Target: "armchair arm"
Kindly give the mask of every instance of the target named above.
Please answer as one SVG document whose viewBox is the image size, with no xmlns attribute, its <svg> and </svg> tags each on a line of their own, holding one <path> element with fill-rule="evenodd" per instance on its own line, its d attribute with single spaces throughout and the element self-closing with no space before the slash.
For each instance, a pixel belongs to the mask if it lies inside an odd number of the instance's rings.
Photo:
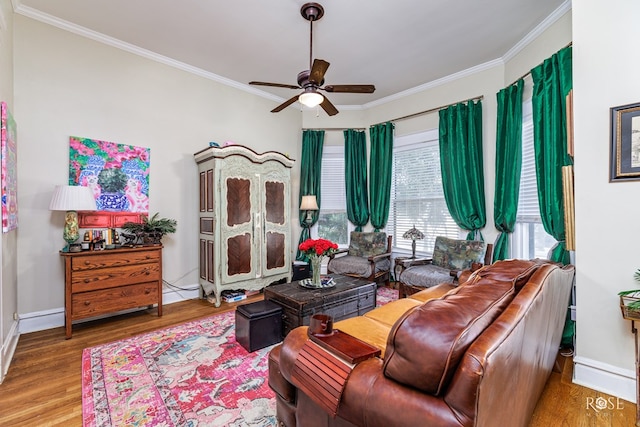
<svg viewBox="0 0 640 427">
<path fill-rule="evenodd" d="M 419 257 L 417 258 L 411 258 L 400 261 L 400 265 L 404 268 L 407 268 L 413 266 L 420 265 L 424 265 L 431 264 L 432 262 L 432 258 L 430 257 Z"/>
<path fill-rule="evenodd" d="M 389 260 L 392 254 L 391 252 L 387 252 L 387 253 L 380 254 L 367 257 L 370 262 L 374 262 L 374 263 L 382 259 L 388 258 Z"/>
<path fill-rule="evenodd" d="M 348 253 L 348 249 L 346 248 L 342 249 L 340 249 L 336 251 L 329 255 L 329 259 L 331 260 L 332 259 L 337 255 L 342 255 L 340 254 Z"/>
</svg>

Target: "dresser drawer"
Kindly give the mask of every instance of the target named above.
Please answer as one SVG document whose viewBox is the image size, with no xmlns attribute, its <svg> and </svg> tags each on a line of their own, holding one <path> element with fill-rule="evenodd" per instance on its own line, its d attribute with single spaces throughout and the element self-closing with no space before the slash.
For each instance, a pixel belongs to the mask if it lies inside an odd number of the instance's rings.
<svg viewBox="0 0 640 427">
<path fill-rule="evenodd" d="M 161 276 L 161 268 L 159 263 L 151 263 L 147 264 L 143 264 L 104 268 L 93 270 L 76 271 L 71 274 L 71 292 L 75 293 L 122 286 L 145 282 L 156 281 L 156 288 Z"/>
<path fill-rule="evenodd" d="M 82 255 L 71 258 L 71 268 L 73 272 L 78 271 L 89 270 L 107 267 L 117 267 L 145 263 L 157 262 L 160 260 L 161 250 L 156 251 L 126 252 L 114 253 L 110 254 L 106 253 L 98 256 L 94 255 Z"/>
<path fill-rule="evenodd" d="M 148 282 L 139 284 L 88 292 L 77 293 L 72 295 L 71 301 L 72 315 L 72 319 L 79 319 L 122 310 L 140 307 L 154 304 L 158 302 L 158 283 Z"/>
</svg>

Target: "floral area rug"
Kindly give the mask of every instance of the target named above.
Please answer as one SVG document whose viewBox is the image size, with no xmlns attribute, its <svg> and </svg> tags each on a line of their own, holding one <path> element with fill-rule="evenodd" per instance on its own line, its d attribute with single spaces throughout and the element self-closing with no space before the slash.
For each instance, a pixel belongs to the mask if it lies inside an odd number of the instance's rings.
<svg viewBox="0 0 640 427">
<path fill-rule="evenodd" d="M 276 426 L 275 395 L 268 385 L 268 353 L 271 347 L 249 353 L 235 341 L 235 316 L 233 310 L 206 318 L 119 341 L 85 349 L 82 358 L 82 381 L 83 425 L 89 427 L 126 426 L 176 426 L 199 427 L 206 426 L 259 427 Z M 398 290 L 378 288 L 378 306 L 398 298 Z"/>
</svg>

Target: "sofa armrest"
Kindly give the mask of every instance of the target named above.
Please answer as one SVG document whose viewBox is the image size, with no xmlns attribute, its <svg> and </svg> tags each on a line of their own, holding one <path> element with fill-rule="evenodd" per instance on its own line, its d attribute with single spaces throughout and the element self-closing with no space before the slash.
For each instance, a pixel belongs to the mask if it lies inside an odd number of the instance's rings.
<svg viewBox="0 0 640 427">
<path fill-rule="evenodd" d="M 374 357 L 359 364 L 352 370 L 344 391 L 337 415 L 342 418 L 356 425 L 372 425 L 372 420 L 376 420 L 374 425 L 402 427 L 412 427 L 425 425 L 432 426 L 452 426 L 460 424 L 452 410 L 445 402 L 443 398 L 419 392 L 384 376 L 382 369 L 382 360 Z"/>
</svg>

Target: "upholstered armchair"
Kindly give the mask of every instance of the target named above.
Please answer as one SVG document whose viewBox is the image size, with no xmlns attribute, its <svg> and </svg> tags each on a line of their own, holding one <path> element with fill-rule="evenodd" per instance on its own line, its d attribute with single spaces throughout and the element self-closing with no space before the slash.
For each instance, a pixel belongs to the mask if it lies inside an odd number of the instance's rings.
<svg viewBox="0 0 640 427">
<path fill-rule="evenodd" d="M 444 283 L 455 283 L 462 270 L 473 270 L 492 263 L 492 252 L 493 246 L 482 241 L 470 240 L 459 240 L 451 239 L 441 236 L 437 236 L 435 243 L 432 258 L 407 259 L 401 263 L 397 279 L 400 283 L 399 288 L 399 297 L 402 298 L 429 287 Z"/>
<path fill-rule="evenodd" d="M 354 232 L 350 233 L 350 241 L 349 248 L 340 250 L 331 255 L 327 267 L 328 273 L 333 273 L 365 279 L 378 283 L 384 282 L 386 286 L 390 286 L 390 277 L 392 236 L 388 236 L 383 232 Z"/>
</svg>

